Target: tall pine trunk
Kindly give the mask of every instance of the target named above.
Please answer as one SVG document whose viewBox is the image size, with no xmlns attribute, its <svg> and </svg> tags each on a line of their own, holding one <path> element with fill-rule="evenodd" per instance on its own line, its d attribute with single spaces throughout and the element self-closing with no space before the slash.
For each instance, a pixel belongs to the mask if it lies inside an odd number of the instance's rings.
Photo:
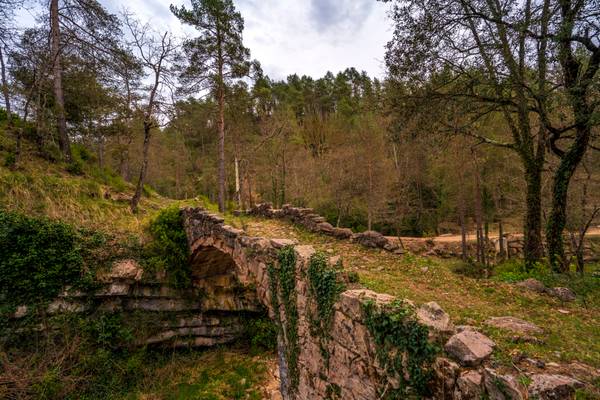
<svg viewBox="0 0 600 400">
<path fill-rule="evenodd" d="M 220 213 L 225 211 L 225 132 L 224 109 L 224 69 L 223 46 L 221 32 L 217 27 L 217 47 L 218 53 L 217 57 L 218 71 L 218 107 L 219 111 L 218 126 L 218 205 Z"/>
<path fill-rule="evenodd" d="M 58 0 L 51 0 L 50 6 L 51 28 L 51 45 L 53 64 L 53 84 L 55 100 L 55 109 L 57 124 L 59 148 L 67 161 L 71 161 L 71 156 L 70 142 L 67 131 L 62 80 L 62 72 L 60 48 L 60 33 L 58 9 Z"/>
</svg>

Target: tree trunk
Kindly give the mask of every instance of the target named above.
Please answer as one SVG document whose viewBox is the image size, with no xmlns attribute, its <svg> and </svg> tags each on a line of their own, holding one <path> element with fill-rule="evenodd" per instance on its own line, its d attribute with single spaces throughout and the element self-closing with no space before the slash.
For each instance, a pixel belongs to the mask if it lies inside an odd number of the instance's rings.
<svg viewBox="0 0 600 400">
<path fill-rule="evenodd" d="M 476 158 L 475 161 L 476 168 L 475 185 L 475 207 L 476 227 L 477 249 L 477 263 L 485 264 L 484 240 L 483 227 L 483 210 L 481 190 L 480 184 L 479 167 Z"/>
<path fill-rule="evenodd" d="M 555 272 L 564 272 L 568 271 L 569 263 L 564 250 L 563 234 L 566 223 L 566 215 L 568 191 L 570 181 L 577 167 L 585 154 L 589 141 L 591 133 L 589 126 L 586 125 L 577 127 L 577 132 L 575 140 L 571 147 L 564 155 L 553 177 L 552 206 L 547 224 L 546 233 L 549 260 L 552 267 Z"/>
<path fill-rule="evenodd" d="M 6 71 L 3 52 L 2 51 L 2 45 L 0 42 L 0 56 L 1 78 L 2 89 L 5 105 L 7 116 L 7 133 L 10 135 L 13 129 L 13 125 L 12 112 L 9 91 L 8 82 L 6 76 Z M 21 138 L 20 129 L 15 130 L 16 137 L 15 160 L 13 167 L 17 166 L 20 153 L 20 144 Z"/>
<path fill-rule="evenodd" d="M 541 217 L 541 184 L 542 166 L 537 163 L 526 163 L 526 212 L 524 224 L 524 256 L 526 268 L 530 268 L 542 258 L 543 254 L 541 231 L 542 222 Z"/>
<path fill-rule="evenodd" d="M 466 234 L 467 236 L 466 227 L 466 222 L 465 207 L 464 200 L 461 198 L 459 207 L 460 211 L 459 218 L 460 218 L 461 238 L 461 242 L 462 260 L 467 262 L 468 256 L 467 241 Z"/>
<path fill-rule="evenodd" d="M 285 142 L 284 143 L 282 150 L 282 161 L 281 178 L 282 182 L 281 183 L 280 200 L 280 204 L 282 207 L 284 203 L 285 205 L 286 199 L 286 182 L 287 176 L 286 163 Z"/>
<path fill-rule="evenodd" d="M 502 220 L 499 220 L 498 224 L 499 234 L 499 258 L 502 262 L 505 259 L 506 255 L 504 233 L 503 227 Z"/>
<path fill-rule="evenodd" d="M 218 129 L 218 205 L 220 213 L 225 211 L 225 149 L 224 104 L 224 63 L 221 33 L 217 27 L 217 45 L 218 55 L 217 59 L 218 69 L 218 106 L 219 110 Z"/>
<path fill-rule="evenodd" d="M 62 80 L 62 71 L 60 49 L 60 33 L 58 9 L 58 0 L 51 0 L 50 6 L 51 28 L 51 45 L 53 64 L 53 84 L 55 100 L 55 110 L 57 122 L 58 136 L 59 146 L 62 153 L 66 160 L 70 161 L 72 157 L 70 146 L 70 142 L 67 131 Z"/>
<path fill-rule="evenodd" d="M 148 157 L 150 140 L 151 132 L 151 123 L 144 121 L 144 133 L 143 154 L 143 158 L 135 193 L 131 201 L 131 211 L 136 214 L 138 210 L 138 205 L 140 200 L 146 176 L 148 164 Z"/>
<path fill-rule="evenodd" d="M 373 209 L 372 211 L 373 183 L 373 178 L 372 165 L 370 160 L 368 163 L 368 179 L 369 177 L 368 186 L 368 199 L 367 204 L 368 210 L 368 231 L 372 231 L 372 223 L 373 215 L 372 217 Z"/>
<path fill-rule="evenodd" d="M 237 157 L 236 156 L 234 160 L 235 174 L 235 190 L 236 200 L 238 205 L 238 209 L 242 210 L 241 191 L 240 179 L 239 166 L 239 161 Z"/>
</svg>

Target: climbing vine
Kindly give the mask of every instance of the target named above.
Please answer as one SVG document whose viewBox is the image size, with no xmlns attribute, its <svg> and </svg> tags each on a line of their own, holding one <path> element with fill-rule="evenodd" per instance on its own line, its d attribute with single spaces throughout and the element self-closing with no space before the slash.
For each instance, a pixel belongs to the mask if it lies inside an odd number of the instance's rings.
<svg viewBox="0 0 600 400">
<path fill-rule="evenodd" d="M 298 358 L 299 354 L 298 333 L 298 317 L 296 287 L 296 254 L 292 246 L 286 246 L 279 251 L 278 258 L 278 269 L 272 264 L 268 264 L 268 272 L 270 280 L 271 299 L 276 318 L 277 323 L 285 341 L 285 355 L 289 376 L 289 391 L 294 393 L 297 389 L 299 381 Z M 282 321 L 279 315 L 280 304 L 283 304 L 285 315 L 285 322 Z"/>
<path fill-rule="evenodd" d="M 330 330 L 334 312 L 333 307 L 345 287 L 343 283 L 338 279 L 338 270 L 328 264 L 327 256 L 321 252 L 317 252 L 310 257 L 308 269 L 309 293 L 316 304 L 316 308 L 317 316 L 309 315 L 309 319 L 311 324 L 311 334 L 320 338 L 320 347 L 321 353 L 328 367 L 329 355 L 327 345 L 330 335 Z"/>
<path fill-rule="evenodd" d="M 400 388 L 390 390 L 387 386 L 382 390 L 381 398 L 392 399 L 404 399 L 407 395 L 416 394 L 423 396 L 429 395 L 429 383 L 432 377 L 431 365 L 438 351 L 437 347 L 428 341 L 428 328 L 418 323 L 412 310 L 408 308 L 400 301 L 396 301 L 386 307 L 379 307 L 371 300 L 362 304 L 366 325 L 373 337 L 376 345 L 376 355 L 379 363 L 385 368 L 386 372 L 400 380 Z"/>
</svg>

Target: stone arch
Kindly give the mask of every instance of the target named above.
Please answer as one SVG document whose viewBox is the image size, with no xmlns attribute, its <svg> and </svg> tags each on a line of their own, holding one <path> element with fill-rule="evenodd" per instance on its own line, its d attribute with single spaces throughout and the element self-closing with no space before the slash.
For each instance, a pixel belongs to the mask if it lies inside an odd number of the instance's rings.
<svg viewBox="0 0 600 400">
<path fill-rule="evenodd" d="M 381 398 L 381 388 L 399 388 L 399 378 L 379 365 L 374 338 L 365 321 L 364 304 L 371 304 L 383 311 L 396 300 L 393 296 L 378 293 L 365 289 L 349 289 L 341 293 L 332 310 L 332 318 L 326 344 L 322 343 L 323 338 L 310 329 L 316 310 L 315 300 L 309 288 L 308 270 L 311 257 L 315 250 L 310 246 L 301 246 L 292 241 L 284 239 L 270 239 L 248 236 L 242 231 L 224 224 L 224 219 L 201 209 L 186 208 L 182 210 L 188 241 L 192 254 L 192 266 L 200 269 L 199 276 L 218 276 L 232 273 L 243 288 L 242 292 L 254 295 L 256 303 L 265 307 L 271 318 L 281 323 L 278 338 L 278 353 L 282 396 L 284 400 L 342 399 L 347 400 L 368 400 Z M 285 324 L 290 320 L 282 301 L 280 291 L 278 301 L 272 302 L 270 290 L 271 284 L 267 266 L 272 264 L 277 271 L 279 249 L 292 245 L 296 256 L 295 275 L 295 296 L 292 300 L 296 308 L 295 323 L 297 330 L 294 336 L 298 342 L 290 347 Z M 460 367 L 446 358 L 438 358 L 435 363 L 433 389 L 433 399 L 462 398 L 458 390 L 458 397 L 452 396 Z M 295 353 L 294 380 L 295 386 L 291 388 L 292 376 L 287 353 L 291 348 Z M 435 330 L 437 320 L 427 322 L 427 318 L 421 321 Z"/>
</svg>

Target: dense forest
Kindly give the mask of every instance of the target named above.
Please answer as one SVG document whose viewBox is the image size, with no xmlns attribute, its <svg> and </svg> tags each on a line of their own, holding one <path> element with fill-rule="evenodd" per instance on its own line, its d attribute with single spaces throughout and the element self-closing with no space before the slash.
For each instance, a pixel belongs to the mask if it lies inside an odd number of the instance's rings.
<svg viewBox="0 0 600 400">
<path fill-rule="evenodd" d="M 275 40 L 310 58 L 297 37 L 283 37 L 265 19 L 272 18 L 267 0 L 120 1 L 117 0 L 0 0 L 0 399 L 600 399 L 600 0 L 271 0 L 286 12 L 281 25 L 309 18 L 309 36 L 338 44 L 336 35 L 354 33 L 357 60 L 319 73 L 278 73 L 277 64 L 247 45 L 250 28 L 260 26 L 260 43 L 275 47 Z M 388 24 L 387 44 L 381 48 L 381 74 L 364 66 L 363 42 L 374 22 Z M 358 29 L 375 6 L 386 12 Z M 348 30 L 329 30 L 322 26 L 339 20 Z"/>
<path fill-rule="evenodd" d="M 5 110 L 1 116 L 10 126 L 1 146 L 11 150 L 5 163 L 13 169 L 32 154 L 68 163 L 75 174 L 82 157 L 91 157 L 100 168 L 114 171 L 137 187 L 131 206 L 135 212 L 144 183 L 171 198 L 202 196 L 219 203 L 220 209 L 246 208 L 263 201 L 313 207 L 335 224 L 360 230 L 373 229 L 392 235 L 421 236 L 476 229 L 484 234 L 504 223 L 506 230 L 526 232 L 527 260 L 536 261 L 543 255 L 542 235 L 548 238 L 551 259 L 558 269 L 566 267 L 562 234 L 592 225 L 598 210 L 598 90 L 600 57 L 596 2 L 537 2 L 520 5 L 479 2 L 392 2 L 390 14 L 395 31 L 386 52 L 387 77 L 378 79 L 352 68 L 315 77 L 292 75 L 281 81 L 269 78 L 241 41 L 245 22 L 231 1 L 215 2 L 193 1 L 192 6 L 170 8 L 182 23 L 195 29 L 196 37 L 181 40 L 169 32 L 158 32 L 132 14 L 112 15 L 99 3 L 87 0 L 51 1 L 35 27 L 24 30 L 15 25 L 13 12 L 28 2 L 2 0 L 2 84 Z"/>
</svg>

